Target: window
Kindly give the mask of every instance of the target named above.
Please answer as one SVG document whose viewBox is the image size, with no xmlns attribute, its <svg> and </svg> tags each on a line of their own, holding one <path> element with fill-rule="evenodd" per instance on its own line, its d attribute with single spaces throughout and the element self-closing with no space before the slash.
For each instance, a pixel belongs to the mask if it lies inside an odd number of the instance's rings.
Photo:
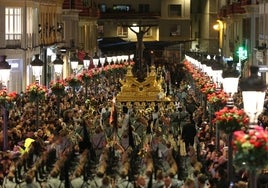
<svg viewBox="0 0 268 188">
<path fill-rule="evenodd" d="M 126 12 L 130 11 L 130 5 L 126 5 L 122 4 L 123 5 L 113 5 L 113 10 L 115 11 Z"/>
<path fill-rule="evenodd" d="M 139 4 L 139 12 L 142 13 L 148 13 L 150 10 L 150 5 L 148 4 Z"/>
<path fill-rule="evenodd" d="M 5 39 L 8 40 L 20 40 L 21 38 L 22 31 L 21 30 L 21 8 L 6 8 L 5 11 Z"/>
<path fill-rule="evenodd" d="M 150 28 L 144 35 L 144 37 L 152 37 L 152 28 Z M 142 30 L 144 31 L 149 28 L 146 27 L 142 27 L 141 31 Z"/>
<path fill-rule="evenodd" d="M 117 36 L 123 37 L 127 37 L 128 35 L 128 27 L 126 27 L 118 26 L 117 29 Z"/>
<path fill-rule="evenodd" d="M 180 4 L 173 4 L 169 5 L 169 12 L 168 10 L 169 17 L 181 17 L 182 15 L 182 11 L 181 13 L 182 9 L 182 8 Z"/>
<path fill-rule="evenodd" d="M 181 26 L 179 25 L 175 25 L 172 27 L 171 28 L 170 36 L 180 36 L 181 34 Z"/>
<path fill-rule="evenodd" d="M 106 4 L 99 4 L 98 6 L 101 13 L 105 13 L 107 11 L 107 7 Z"/>
<path fill-rule="evenodd" d="M 98 25 L 97 30 L 99 38 L 100 36 L 101 38 L 104 34 L 104 26 L 102 25 Z"/>
</svg>

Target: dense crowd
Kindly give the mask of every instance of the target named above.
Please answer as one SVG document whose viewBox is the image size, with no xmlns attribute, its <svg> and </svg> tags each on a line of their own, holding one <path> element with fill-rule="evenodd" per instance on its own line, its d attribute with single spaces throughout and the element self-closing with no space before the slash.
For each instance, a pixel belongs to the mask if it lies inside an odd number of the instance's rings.
<svg viewBox="0 0 268 188">
<path fill-rule="evenodd" d="M 89 91 L 86 97 L 83 86 L 75 92 L 67 90 L 66 95 L 60 99 L 60 114 L 57 114 L 55 94 L 49 93 L 47 97 L 39 103 L 39 115 L 37 115 L 35 103 L 29 101 L 29 96 L 25 93 L 21 93 L 14 106 L 8 113 L 8 145 L 9 151 L 1 152 L 0 177 L 3 187 L 45 187 L 49 188 L 70 187 L 76 188 L 83 187 L 115 187 L 122 188 L 141 187 L 156 188 L 164 187 L 203 188 L 207 187 L 228 188 L 227 175 L 227 155 L 226 140 L 223 134 L 221 138 L 219 150 L 215 146 L 215 131 L 204 114 L 204 110 L 198 97 L 185 78 L 178 84 L 165 92 L 173 99 L 168 102 L 130 102 L 120 103 L 113 100 L 120 89 L 119 77 L 113 76 L 108 78 L 104 77 L 89 85 Z M 246 187 L 248 178 L 247 172 L 242 170 L 236 173 L 235 187 Z M 183 66 L 179 65 L 176 70 L 183 75 L 185 74 Z M 0 141 L 3 142 L 3 134 L 0 134 Z"/>
</svg>

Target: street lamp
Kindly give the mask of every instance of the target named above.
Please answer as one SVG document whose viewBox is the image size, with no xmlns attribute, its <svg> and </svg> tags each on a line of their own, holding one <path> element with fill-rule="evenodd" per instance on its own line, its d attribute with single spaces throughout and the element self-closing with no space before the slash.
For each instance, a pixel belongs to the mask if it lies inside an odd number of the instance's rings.
<svg viewBox="0 0 268 188">
<path fill-rule="evenodd" d="M 70 58 L 71 68 L 73 70 L 73 74 L 75 75 L 78 67 L 79 60 L 76 55 L 76 53 L 73 53 L 73 56 Z"/>
<path fill-rule="evenodd" d="M 213 29 L 218 31 L 219 33 L 219 48 L 221 51 L 223 44 L 223 21 L 221 20 L 217 20 L 218 24 L 213 25 Z"/>
<path fill-rule="evenodd" d="M 132 61 L 134 60 L 134 54 L 130 54 L 129 58 L 131 62 Z"/>
<path fill-rule="evenodd" d="M 83 60 L 84 68 L 85 69 L 87 70 L 90 64 L 90 62 L 91 58 L 88 54 L 87 52 Z"/>
<path fill-rule="evenodd" d="M 95 55 L 93 57 L 93 64 L 95 68 L 95 70 L 98 66 L 99 62 L 99 58 L 96 52 Z"/>
<path fill-rule="evenodd" d="M 39 84 L 40 84 L 40 78 L 42 74 L 43 64 L 44 64 L 43 61 L 42 62 L 39 58 L 39 54 L 35 54 L 35 58 L 30 64 L 32 68 L 33 74 L 35 77 L 36 82 Z"/>
<path fill-rule="evenodd" d="M 100 63 L 103 69 L 105 62 L 106 57 L 105 59 L 105 57 L 100 57 L 100 59 L 99 57 Z"/>
<path fill-rule="evenodd" d="M 9 79 L 11 67 L 6 60 L 6 55 L 2 55 L 1 57 L 0 55 L 0 78 L 1 83 L 0 87 L 1 85 L 0 89 L 3 89 L 4 86 L 6 88 L 7 87 L 7 83 Z"/>
<path fill-rule="evenodd" d="M 111 56 L 107 56 L 107 61 L 109 65 L 110 65 L 112 61 L 112 57 Z"/>
<path fill-rule="evenodd" d="M 250 75 L 248 78 L 244 78 L 240 83 L 240 87 L 242 91 L 244 110 L 249 117 L 249 128 L 253 128 L 257 125 L 258 117 L 263 110 L 265 95 L 266 85 L 264 81 L 258 75 L 259 67 L 257 66 L 251 66 L 250 69 Z M 249 174 L 249 186 L 247 187 L 256 187 L 256 170 L 254 173 L 254 168 Z"/>
<path fill-rule="evenodd" d="M 3 85 L 6 89 L 7 86 L 7 83 L 9 78 L 11 67 L 6 60 L 6 55 L 2 55 L 1 57 L 0 55 L 0 74 L 1 82 L 1 87 L 0 89 L 3 89 Z M 3 151 L 6 151 L 8 148 L 8 130 L 7 126 L 8 120 L 7 109 L 5 105 L 2 105 L 1 107 L 2 111 L 3 123 Z"/>
<path fill-rule="evenodd" d="M 114 64 L 116 64 L 117 60 L 117 56 L 112 56 L 113 65 Z"/>
<path fill-rule="evenodd" d="M 223 89 L 228 95 L 227 104 L 226 106 L 231 109 L 234 107 L 233 95 L 237 92 L 239 77 L 240 75 L 238 71 L 232 66 L 232 62 L 228 62 L 227 67 L 222 73 Z M 232 145 L 233 133 L 230 133 L 228 136 L 228 163 L 227 167 L 228 171 L 228 182 L 230 182 L 230 184 L 233 180 L 233 150 Z M 219 134 L 218 125 L 216 125 L 216 138 L 217 146 L 219 146 Z"/>
<path fill-rule="evenodd" d="M 232 64 L 233 64 L 232 61 L 228 61 L 227 64 L 227 68 L 223 71 L 222 76 L 223 80 L 222 78 L 223 89 L 228 95 L 228 97 L 227 106 L 232 108 L 234 104 L 233 97 L 234 93 L 238 92 L 237 91 L 239 78 L 240 75 L 238 71 L 234 68 Z"/>
<path fill-rule="evenodd" d="M 258 75 L 259 67 L 257 66 L 252 66 L 250 67 L 250 71 L 251 75 L 247 78 L 244 78 L 240 83 L 240 87 L 242 91 L 243 102 L 244 106 L 244 110 L 249 117 L 249 122 L 251 127 L 255 126 L 256 125 L 258 121 L 258 117 L 263 110 L 265 95 L 266 85 L 264 81 Z"/>
<path fill-rule="evenodd" d="M 52 62 L 54 66 L 54 71 L 56 75 L 56 79 L 59 80 L 62 73 L 63 66 L 64 62 L 61 58 L 61 54 L 57 54 L 56 59 Z"/>
</svg>

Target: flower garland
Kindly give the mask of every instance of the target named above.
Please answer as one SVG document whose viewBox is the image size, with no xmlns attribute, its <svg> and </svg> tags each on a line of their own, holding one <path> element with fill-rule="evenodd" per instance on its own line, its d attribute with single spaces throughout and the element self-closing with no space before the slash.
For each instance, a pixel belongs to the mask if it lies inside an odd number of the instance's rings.
<svg viewBox="0 0 268 188">
<path fill-rule="evenodd" d="M 54 81 L 51 81 L 50 84 L 50 88 L 53 94 L 57 95 L 58 96 L 64 95 L 65 91 L 66 83 L 65 84 L 64 80 L 58 80 Z"/>
<path fill-rule="evenodd" d="M 218 125 L 220 130 L 222 130 L 227 134 L 231 133 L 234 131 L 240 130 L 244 125 L 248 124 L 249 120 L 249 119 L 245 112 L 235 107 L 231 108 L 232 109 L 225 107 L 224 108 L 214 113 L 216 117 L 213 119 L 213 123 L 217 124 Z"/>
<path fill-rule="evenodd" d="M 234 136 L 233 147 L 235 155 L 234 161 L 237 166 L 245 168 L 249 170 L 257 170 L 265 167 L 268 163 L 268 131 L 264 130 L 263 128 L 259 126 L 255 126 L 253 129 L 249 129 L 248 132 L 240 131 L 238 131 L 234 132 Z"/>
<path fill-rule="evenodd" d="M 45 96 L 47 92 L 47 88 L 44 86 L 37 83 L 33 83 L 29 85 L 28 85 L 26 89 L 26 93 L 30 94 L 29 95 L 30 101 L 34 101 L 38 99 L 43 99 Z"/>
</svg>

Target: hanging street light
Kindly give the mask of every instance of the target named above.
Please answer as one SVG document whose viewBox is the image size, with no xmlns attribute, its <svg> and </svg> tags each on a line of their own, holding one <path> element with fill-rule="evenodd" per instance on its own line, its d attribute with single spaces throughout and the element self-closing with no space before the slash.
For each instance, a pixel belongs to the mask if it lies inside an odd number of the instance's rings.
<svg viewBox="0 0 268 188">
<path fill-rule="evenodd" d="M 257 66 L 251 66 L 250 69 L 250 75 L 248 78 L 244 78 L 240 83 L 240 87 L 242 91 L 243 102 L 244 106 L 244 110 L 249 117 L 249 122 L 251 127 L 256 126 L 258 121 L 258 116 L 262 113 L 264 105 L 265 93 L 265 91 L 267 87 L 265 83 L 262 79 L 262 78 L 258 76 L 259 67 Z"/>
<path fill-rule="evenodd" d="M 35 54 L 35 58 L 30 64 L 32 68 L 33 74 L 37 83 L 40 84 L 40 78 L 42 74 L 43 64 L 44 64 L 43 61 L 42 62 L 39 58 L 39 54 Z"/>
<path fill-rule="evenodd" d="M 100 57 L 100 59 L 99 57 L 100 63 L 103 69 L 105 62 L 106 57 L 105 59 L 105 57 Z"/>
<path fill-rule="evenodd" d="M 97 66 L 98 68 L 99 61 L 99 57 L 96 52 L 95 55 L 93 57 L 93 64 L 96 70 Z"/>
<path fill-rule="evenodd" d="M 87 52 L 83 60 L 84 69 L 86 69 L 87 70 L 90 64 L 91 58 L 88 54 Z"/>
<path fill-rule="evenodd" d="M 7 84 L 9 79 L 11 67 L 6 60 L 6 55 L 2 55 L 1 57 L 0 55 L 0 83 L 1 81 L 0 89 L 7 88 Z"/>
<path fill-rule="evenodd" d="M 228 94 L 228 97 L 227 106 L 232 108 L 234 104 L 233 97 L 234 93 L 238 92 L 237 91 L 239 78 L 240 77 L 240 73 L 233 67 L 233 63 L 232 61 L 228 61 L 227 64 L 227 68 L 223 70 L 222 77 L 223 90 Z"/>
<path fill-rule="evenodd" d="M 54 71 L 56 75 L 56 79 L 59 80 L 62 73 L 64 61 L 61 59 L 61 54 L 57 54 L 56 57 L 56 59 L 52 62 L 54 66 Z"/>
<path fill-rule="evenodd" d="M 70 58 L 71 68 L 73 70 L 73 74 L 76 75 L 78 66 L 79 60 L 76 55 L 76 53 L 73 53 L 73 56 Z"/>
</svg>

